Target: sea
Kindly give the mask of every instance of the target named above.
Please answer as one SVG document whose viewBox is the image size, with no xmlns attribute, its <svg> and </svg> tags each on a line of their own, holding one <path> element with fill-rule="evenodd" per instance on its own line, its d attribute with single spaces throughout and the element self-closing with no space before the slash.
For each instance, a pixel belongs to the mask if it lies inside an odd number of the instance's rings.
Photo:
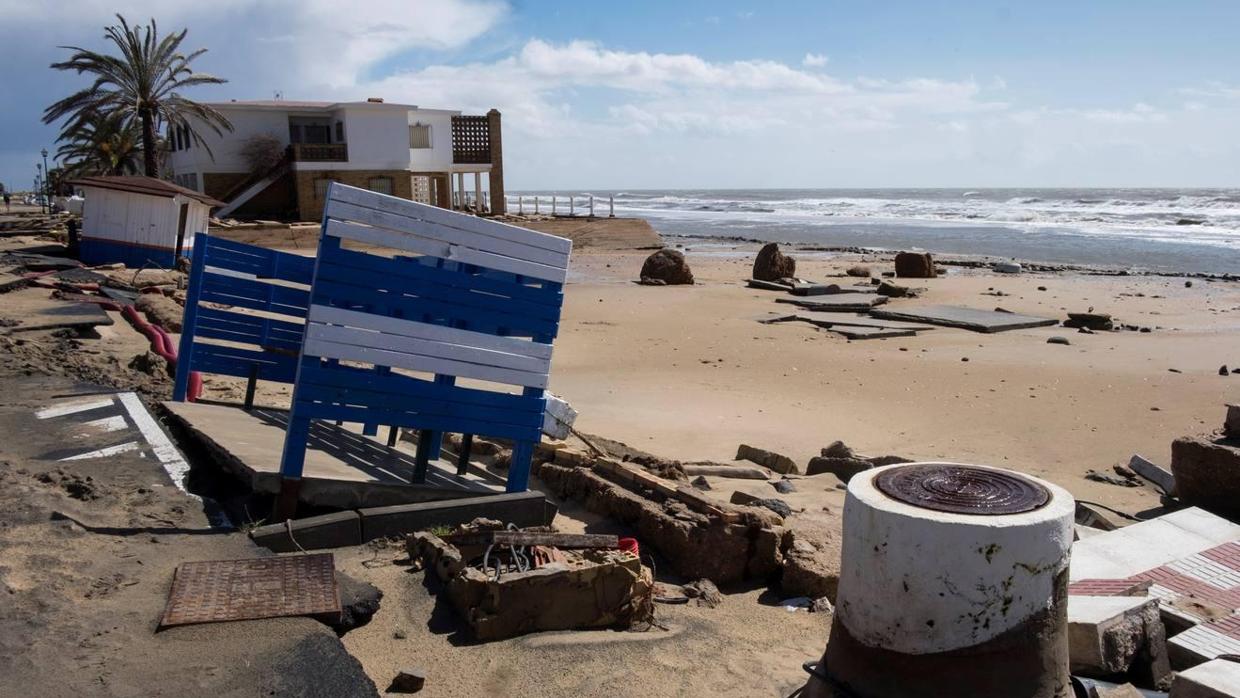
<svg viewBox="0 0 1240 698">
<path fill-rule="evenodd" d="M 745 239 L 1001 257 L 1040 262 L 1090 265 L 1165 272 L 1240 273 L 1240 189 L 745 189 L 737 190 L 636 190 L 594 193 L 596 205 L 613 195 L 616 215 L 645 217 L 663 234 L 699 238 Z"/>
</svg>

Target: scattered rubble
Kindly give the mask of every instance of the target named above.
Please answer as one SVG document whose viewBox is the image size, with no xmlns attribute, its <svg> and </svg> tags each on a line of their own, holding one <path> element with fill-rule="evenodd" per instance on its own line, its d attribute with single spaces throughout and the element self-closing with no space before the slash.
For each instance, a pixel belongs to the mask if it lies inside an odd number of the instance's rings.
<svg viewBox="0 0 1240 698">
<path fill-rule="evenodd" d="M 896 276 L 902 278 L 933 278 L 937 275 L 932 256 L 928 253 L 899 252 L 895 257 L 895 266 Z"/>
<path fill-rule="evenodd" d="M 643 264 L 640 274 L 640 283 L 644 285 L 694 285 L 694 278 L 682 252 L 665 248 L 650 255 Z"/>
<path fill-rule="evenodd" d="M 688 598 L 696 600 L 697 605 L 712 608 L 718 607 L 723 601 L 723 597 L 716 585 L 708 579 L 699 579 L 682 587 L 684 593 Z"/>
<path fill-rule="evenodd" d="M 1068 319 L 1062 322 L 1062 326 L 1069 328 L 1084 328 L 1096 331 L 1106 331 L 1114 329 L 1114 323 L 1111 315 L 1106 314 L 1087 312 L 1089 313 L 1068 313 Z"/>
<path fill-rule="evenodd" d="M 778 281 L 795 277 L 796 267 L 795 259 L 782 253 L 777 243 L 772 242 L 764 245 L 758 253 L 753 264 L 752 278 L 761 281 Z"/>
</svg>

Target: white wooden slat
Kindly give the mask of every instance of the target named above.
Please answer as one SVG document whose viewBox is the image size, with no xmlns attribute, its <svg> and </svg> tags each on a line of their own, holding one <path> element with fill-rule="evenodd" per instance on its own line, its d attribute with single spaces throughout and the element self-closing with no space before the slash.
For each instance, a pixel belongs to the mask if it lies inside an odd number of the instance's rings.
<svg viewBox="0 0 1240 698">
<path fill-rule="evenodd" d="M 325 210 L 325 216 L 329 218 L 354 221 L 395 231 L 399 233 L 461 246 L 532 262 L 558 267 L 568 267 L 568 254 L 545 250 L 509 241 L 413 219 L 388 211 L 374 209 L 346 202 L 330 201 Z"/>
<path fill-rule="evenodd" d="M 329 220 L 325 234 L 331 236 L 450 260 L 558 283 L 564 283 L 567 275 L 567 269 L 529 262 L 440 242 L 415 238 L 409 235 L 341 220 Z"/>
<path fill-rule="evenodd" d="M 359 311 L 320 305 L 311 305 L 308 318 L 312 322 L 335 324 L 401 336 L 479 348 L 534 358 L 550 359 L 552 355 L 552 345 L 511 337 L 503 337 L 490 334 L 368 313 Z"/>
<path fill-rule="evenodd" d="M 356 346 L 308 338 L 303 347 L 303 355 L 307 356 L 373 363 L 379 365 L 438 374 L 470 378 L 523 387 L 547 388 L 548 379 L 546 375 L 450 360 Z"/>
<path fill-rule="evenodd" d="M 339 326 L 311 323 L 307 328 L 306 334 L 307 338 L 357 346 L 451 360 L 480 365 L 544 374 L 550 373 L 550 362 L 546 359 L 540 359 L 477 348 Z"/>
<path fill-rule="evenodd" d="M 393 212 L 430 223 L 462 230 L 565 254 L 571 253 L 572 242 L 568 239 L 512 225 L 452 211 L 395 197 L 387 196 L 343 184 L 333 183 L 329 192 L 328 201 L 341 201 Z"/>
</svg>

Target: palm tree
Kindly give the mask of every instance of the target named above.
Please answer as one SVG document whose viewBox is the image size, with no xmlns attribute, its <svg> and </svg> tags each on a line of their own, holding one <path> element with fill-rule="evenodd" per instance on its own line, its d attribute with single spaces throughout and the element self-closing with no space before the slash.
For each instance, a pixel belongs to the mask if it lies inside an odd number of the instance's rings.
<svg viewBox="0 0 1240 698">
<path fill-rule="evenodd" d="M 113 112 L 106 115 L 96 112 L 88 112 L 77 124 L 77 129 L 63 131 L 57 141 L 61 143 L 56 153 L 56 158 L 64 163 L 65 177 L 72 177 L 88 175 L 127 175 L 139 173 L 144 154 L 140 146 L 141 134 L 135 122 L 122 112 Z"/>
<path fill-rule="evenodd" d="M 188 29 L 159 38 L 154 18 L 145 28 L 131 27 L 119 13 L 120 26 L 107 26 L 105 37 L 113 42 L 120 51 L 120 56 L 109 55 L 71 46 L 60 47 L 75 51 L 69 60 L 52 64 L 51 68 L 95 75 L 92 85 L 45 108 L 43 122 L 50 124 L 62 118 L 69 118 L 62 132 L 72 132 L 85 125 L 91 114 L 122 114 L 140 125 L 145 175 L 155 177 L 159 175 L 158 133 L 164 127 L 185 129 L 194 143 L 207 147 L 196 128 L 203 123 L 220 136 L 223 129 L 233 130 L 227 118 L 212 108 L 182 97 L 177 90 L 198 85 L 225 83 L 224 79 L 207 74 L 194 72 L 189 63 L 207 51 L 201 48 L 186 55 L 177 52 Z"/>
</svg>

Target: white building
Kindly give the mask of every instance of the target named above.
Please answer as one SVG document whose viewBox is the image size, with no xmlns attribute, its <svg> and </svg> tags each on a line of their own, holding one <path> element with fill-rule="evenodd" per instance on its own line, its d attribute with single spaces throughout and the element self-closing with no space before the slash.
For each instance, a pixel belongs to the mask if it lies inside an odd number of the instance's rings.
<svg viewBox="0 0 1240 698">
<path fill-rule="evenodd" d="M 203 194 L 166 181 L 143 176 L 91 176 L 67 181 L 84 194 L 79 250 L 80 260 L 91 265 L 121 262 L 134 269 L 147 265 L 170 268 L 175 265 L 177 257 L 186 255 L 191 247 L 195 233 L 207 233 L 210 209 L 222 203 Z"/>
<path fill-rule="evenodd" d="M 166 135 L 171 149 L 169 168 L 176 183 L 226 202 L 217 215 L 319 220 L 328 182 L 336 181 L 446 208 L 474 208 L 480 201 L 482 210 L 503 213 L 502 164 L 499 111 L 493 110 L 484 116 L 463 115 L 458 111 L 421 108 L 413 105 L 393 104 L 374 98 L 361 102 L 235 101 L 208 104 L 229 119 L 234 129 L 217 136 L 209 127 L 196 128 L 207 146 L 194 144 L 183 129 L 174 129 Z M 284 151 L 278 164 L 264 171 L 254 171 L 245 151 L 260 139 Z"/>
</svg>

